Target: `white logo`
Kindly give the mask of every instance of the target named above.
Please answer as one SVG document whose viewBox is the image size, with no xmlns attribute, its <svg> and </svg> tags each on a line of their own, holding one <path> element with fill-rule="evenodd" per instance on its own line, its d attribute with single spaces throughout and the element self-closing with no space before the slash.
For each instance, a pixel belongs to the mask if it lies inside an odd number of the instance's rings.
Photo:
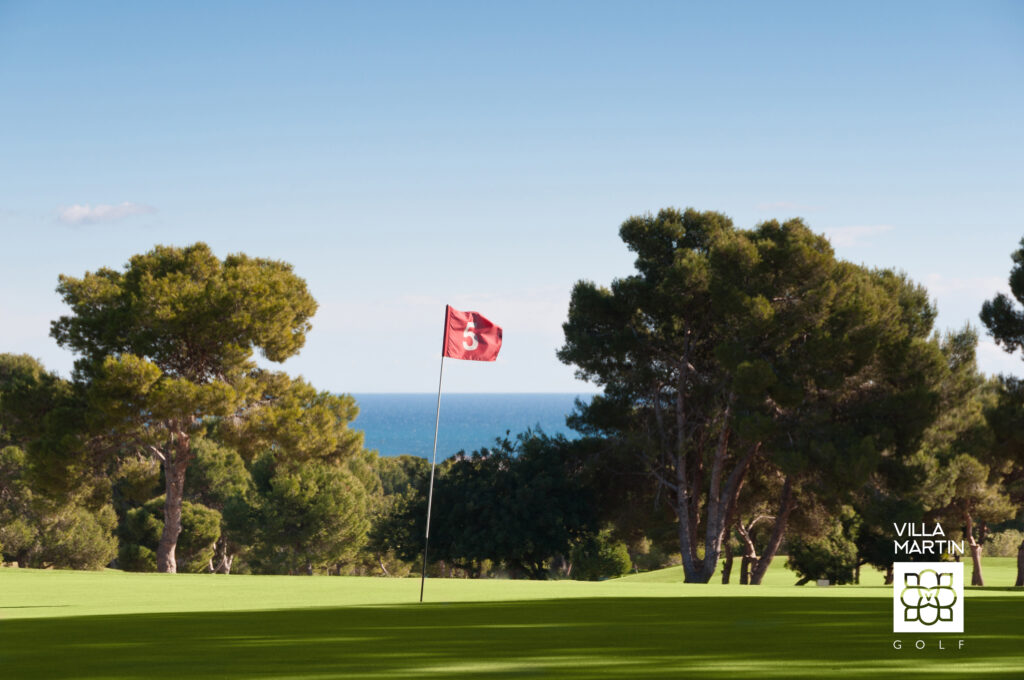
<svg viewBox="0 0 1024 680">
<path fill-rule="evenodd" d="M 905 632 L 922 633 L 939 632 L 946 633 L 953 632 L 962 633 L 964 629 L 963 602 L 964 595 L 963 578 L 963 562 L 896 562 L 894 566 L 893 591 L 893 632 Z"/>
</svg>

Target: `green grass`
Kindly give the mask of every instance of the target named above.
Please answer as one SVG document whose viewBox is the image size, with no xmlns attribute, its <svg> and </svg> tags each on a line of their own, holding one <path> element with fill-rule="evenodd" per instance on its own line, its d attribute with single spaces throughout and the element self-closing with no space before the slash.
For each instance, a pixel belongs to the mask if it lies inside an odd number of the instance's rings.
<svg viewBox="0 0 1024 680">
<path fill-rule="evenodd" d="M 890 587 L 792 587 L 796 579 L 778 563 L 761 587 L 683 585 L 672 570 L 597 583 L 430 579 L 427 583 L 427 604 L 418 604 L 418 579 L 128 574 L 0 569 L 0 673 L 5 678 L 454 678 L 751 678 L 1022 677 L 1024 657 L 1024 592 L 995 588 L 970 591 L 965 601 L 967 629 L 963 635 L 892 635 Z M 993 584 L 997 573 L 1013 573 L 1013 560 L 985 560 L 986 575 Z M 912 648 L 916 638 L 929 642 L 925 651 Z M 891 647 L 896 638 L 904 639 L 903 651 Z M 964 638 L 965 650 L 948 649 Z"/>
<path fill-rule="evenodd" d="M 989 557 L 983 559 L 982 566 L 984 580 L 988 586 L 1013 586 L 1016 580 L 1016 558 L 999 558 Z M 683 567 L 672 567 L 666 569 L 627 576 L 620 580 L 637 583 L 677 583 L 683 581 Z M 800 579 L 796 574 L 785 567 L 786 558 L 780 555 L 771 564 L 763 582 L 767 586 L 792 586 Z M 884 573 L 871 567 L 862 567 L 860 575 L 861 586 L 884 586 Z M 966 583 L 970 583 L 974 565 L 968 557 L 964 565 Z M 739 575 L 738 560 L 732 572 L 732 583 L 738 583 Z M 711 582 L 720 584 L 720 575 L 716 574 Z M 812 588 L 817 587 L 812 584 L 805 587 Z"/>
</svg>

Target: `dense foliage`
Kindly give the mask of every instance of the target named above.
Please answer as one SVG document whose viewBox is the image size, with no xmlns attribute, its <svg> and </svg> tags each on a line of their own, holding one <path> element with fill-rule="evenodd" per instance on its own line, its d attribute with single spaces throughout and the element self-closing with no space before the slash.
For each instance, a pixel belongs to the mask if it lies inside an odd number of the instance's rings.
<svg viewBox="0 0 1024 680">
<path fill-rule="evenodd" d="M 1010 496 L 1016 517 L 1003 528 L 1024 529 L 1024 381 L 1011 376 L 1000 376 L 996 403 L 985 412 L 995 440 L 993 451 L 995 460 L 1001 463 L 992 470 L 996 479 Z M 1019 249 L 1010 254 L 1013 264 L 1009 277 L 1010 296 L 1001 293 L 991 300 L 984 303 L 980 314 L 982 322 L 995 341 L 1008 353 L 1016 353 L 1024 347 L 1024 238 Z M 1024 586 L 1024 539 L 1018 547 L 1016 587 Z"/>
<path fill-rule="evenodd" d="M 624 575 L 632 569 L 632 561 L 625 542 L 616 540 L 610 528 L 597 533 L 592 533 L 585 536 L 573 547 L 570 557 L 572 567 L 571 575 L 574 579 L 594 581 Z"/>
<path fill-rule="evenodd" d="M 23 355 L 0 354 L 0 553 L 4 562 L 16 562 L 24 566 L 98 569 L 108 563 L 117 553 L 117 543 L 113 534 L 117 521 L 108 493 L 110 483 L 101 475 L 81 473 L 73 460 L 62 471 L 55 474 L 40 463 L 45 457 L 38 455 L 43 443 L 61 435 L 67 429 L 62 419 L 74 397 L 72 385 L 45 370 L 38 361 Z"/>
<path fill-rule="evenodd" d="M 583 483 L 582 473 L 574 455 L 574 443 L 562 438 L 527 432 L 512 441 L 506 439 L 493 448 L 483 448 L 468 455 L 460 454 L 441 465 L 435 480 L 431 525 L 430 556 L 473 574 L 479 574 L 486 561 L 503 563 L 512 573 L 545 579 L 549 571 L 551 557 L 566 557 L 577 540 L 596 528 L 595 499 Z M 409 496 L 391 519 L 387 528 L 387 546 L 403 559 L 416 560 L 422 556 L 428 495 L 424 478 L 415 494 Z"/>
<path fill-rule="evenodd" d="M 625 221 L 619 232 L 625 244 L 637 254 L 634 274 L 614 280 L 609 288 L 583 281 L 573 291 L 560 359 L 577 368 L 577 376 L 603 387 L 603 393 L 579 411 L 574 423 L 586 432 L 616 440 L 658 485 L 674 513 L 686 581 L 707 582 L 716 570 L 726 535 L 744 502 L 740 495 L 750 470 L 756 466 L 780 483 L 761 486 L 775 489 L 773 529 L 749 578 L 757 584 L 784 539 L 788 519 L 807 494 L 845 494 L 866 481 L 883 456 L 911 452 L 936 411 L 935 384 L 943 369 L 938 345 L 928 339 L 935 314 L 924 290 L 894 272 L 869 270 L 836 259 L 827 240 L 811 231 L 799 220 L 763 223 L 752 230 L 737 230 L 725 215 L 708 212 L 665 210 Z"/>
</svg>

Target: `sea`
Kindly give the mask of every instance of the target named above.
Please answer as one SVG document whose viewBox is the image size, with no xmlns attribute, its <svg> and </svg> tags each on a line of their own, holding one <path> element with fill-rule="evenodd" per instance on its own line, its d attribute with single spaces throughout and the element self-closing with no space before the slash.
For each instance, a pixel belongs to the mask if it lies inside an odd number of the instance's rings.
<svg viewBox="0 0 1024 680">
<path fill-rule="evenodd" d="M 438 433 L 437 456 L 439 461 L 462 451 L 471 452 L 480 448 L 494 446 L 496 439 L 515 435 L 528 429 L 540 429 L 550 435 L 561 434 L 574 439 L 577 435 L 565 425 L 566 416 L 574 411 L 577 398 L 587 404 L 593 395 L 565 393 L 521 393 L 499 394 L 442 393 Z M 361 411 L 351 427 L 365 432 L 365 447 L 385 456 L 408 454 L 431 458 L 438 394 L 409 393 L 373 394 L 353 394 Z"/>
</svg>

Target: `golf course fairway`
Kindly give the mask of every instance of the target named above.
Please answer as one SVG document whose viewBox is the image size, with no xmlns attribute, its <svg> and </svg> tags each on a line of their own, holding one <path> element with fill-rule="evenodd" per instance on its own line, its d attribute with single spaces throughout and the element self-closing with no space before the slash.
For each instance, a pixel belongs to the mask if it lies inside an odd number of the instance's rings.
<svg viewBox="0 0 1024 680">
<path fill-rule="evenodd" d="M 864 574 L 866 586 L 793 587 L 794 575 L 777 563 L 762 587 L 682 584 L 679 572 L 671 569 L 602 582 L 428 579 L 424 604 L 418 604 L 419 580 L 411 578 L 175 575 L 0 569 L 0 668 L 5 678 L 452 678 L 820 678 L 825 677 L 1024 678 L 1024 590 L 1002 586 L 1013 581 L 1012 559 L 986 559 L 986 581 L 998 585 L 966 591 L 964 634 L 892 634 L 892 592 L 876 573 Z"/>
</svg>

